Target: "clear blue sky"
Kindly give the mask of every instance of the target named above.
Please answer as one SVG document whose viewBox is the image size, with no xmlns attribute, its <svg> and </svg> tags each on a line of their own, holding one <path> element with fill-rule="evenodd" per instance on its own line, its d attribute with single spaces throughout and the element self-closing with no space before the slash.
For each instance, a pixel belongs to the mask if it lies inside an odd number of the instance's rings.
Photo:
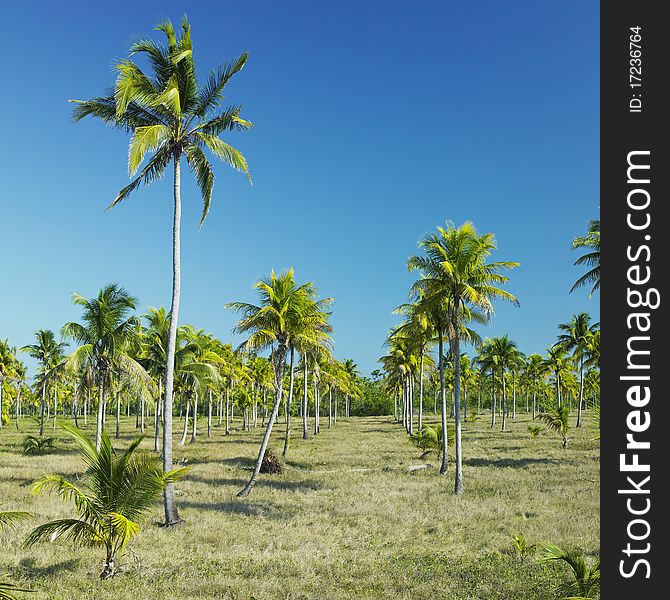
<svg viewBox="0 0 670 600">
<path fill-rule="evenodd" d="M 65 3 L 26 2 L 3 5 L 4 28 L 2 177 L 0 231 L 3 253 L 0 282 L 0 336 L 19 346 L 30 342 L 36 328 L 60 329 L 63 322 L 80 317 L 69 297 L 74 290 L 92 297 L 103 284 L 117 280 L 140 299 L 140 308 L 170 304 L 170 179 L 135 193 L 127 202 L 106 213 L 104 209 L 127 180 L 127 136 L 94 121 L 71 124 L 69 99 L 101 95 L 114 81 L 112 65 L 138 36 L 147 35 L 165 16 L 178 23 L 187 10 L 201 74 L 248 49 L 249 63 L 228 87 L 228 100 L 245 105 L 243 115 L 255 123 L 253 131 L 230 138 L 248 157 L 254 180 L 252 188 L 241 175 L 219 164 L 212 209 L 202 230 L 197 231 L 201 203 L 189 176 L 184 185 L 182 320 L 229 340 L 234 317 L 222 307 L 231 300 L 253 300 L 252 283 L 271 270 L 294 266 L 298 280 L 313 280 L 323 295 L 333 296 L 336 357 L 353 357 L 365 373 L 375 368 L 387 330 L 398 321 L 389 312 L 404 300 L 413 277 L 404 266 L 421 234 L 446 221 L 472 220 L 479 230 L 496 233 L 500 259 L 520 261 L 508 288 L 520 298 L 521 308 L 499 306 L 493 323 L 480 331 L 484 337 L 509 333 L 524 352 L 541 351 L 555 340 L 556 325 L 585 309 L 599 319 L 599 297 L 567 292 L 580 273 L 569 243 L 599 211 L 599 3 L 594 1 L 534 2 L 409 2 L 221 2 Z"/>
</svg>

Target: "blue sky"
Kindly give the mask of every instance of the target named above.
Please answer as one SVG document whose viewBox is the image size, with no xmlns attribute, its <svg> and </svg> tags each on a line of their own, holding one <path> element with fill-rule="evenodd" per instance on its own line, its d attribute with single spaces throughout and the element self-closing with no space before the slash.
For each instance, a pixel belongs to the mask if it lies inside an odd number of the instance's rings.
<svg viewBox="0 0 670 600">
<path fill-rule="evenodd" d="M 188 11 L 201 75 L 248 49 L 249 63 L 228 87 L 228 101 L 242 104 L 255 129 L 229 138 L 247 156 L 254 180 L 253 188 L 238 174 L 219 163 L 212 209 L 201 231 L 196 230 L 202 206 L 190 176 L 183 176 L 182 319 L 230 341 L 234 316 L 223 309 L 226 301 L 254 299 L 252 284 L 272 269 L 295 268 L 298 280 L 313 280 L 322 294 L 334 297 L 335 356 L 354 358 L 365 373 L 375 368 L 388 329 L 398 321 L 389 312 L 404 300 L 414 276 L 405 269 L 420 235 L 447 221 L 472 220 L 479 230 L 496 233 L 499 259 L 520 261 L 507 288 L 518 296 L 522 307 L 497 306 L 494 321 L 480 332 L 484 337 L 509 333 L 524 352 L 541 351 L 554 341 L 558 325 L 584 309 L 599 319 L 599 295 L 590 300 L 586 291 L 567 294 L 580 272 L 569 244 L 599 212 L 599 4 L 593 1 L 527 2 L 234 2 L 154 2 L 105 4 L 68 1 L 67 7 L 39 2 L 4 5 L 5 47 L 13 49 L 3 62 L 5 92 L 0 97 L 4 131 L 0 226 L 3 254 L 0 289 L 0 336 L 19 346 L 30 342 L 36 328 L 55 329 L 80 315 L 69 299 L 74 290 L 91 297 L 107 282 L 118 281 L 140 299 L 140 308 L 170 304 L 170 179 L 135 193 L 127 202 L 106 213 L 104 209 L 127 180 L 127 136 L 94 121 L 71 124 L 69 99 L 100 95 L 114 82 L 113 65 L 137 37 L 146 36 L 165 16 L 176 22 Z"/>
</svg>

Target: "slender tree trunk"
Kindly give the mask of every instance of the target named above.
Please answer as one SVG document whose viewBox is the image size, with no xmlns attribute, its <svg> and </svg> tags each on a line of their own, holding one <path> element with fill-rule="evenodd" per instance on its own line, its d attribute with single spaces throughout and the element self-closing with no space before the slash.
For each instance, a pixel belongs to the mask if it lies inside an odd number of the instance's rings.
<svg viewBox="0 0 670 600">
<path fill-rule="evenodd" d="M 210 388 L 209 392 L 208 409 L 207 435 L 207 437 L 210 438 L 212 437 L 212 391 Z"/>
<path fill-rule="evenodd" d="M 225 405 L 226 403 L 225 410 L 225 435 L 230 435 L 230 385 L 227 385 L 226 388 Z"/>
<path fill-rule="evenodd" d="M 283 452 L 285 458 L 288 454 L 290 442 L 290 426 L 291 428 L 290 417 L 291 405 L 294 387 L 294 360 L 295 350 L 293 346 L 290 347 L 290 362 L 289 385 L 289 390 L 287 402 L 287 409 L 286 428 Z"/>
<path fill-rule="evenodd" d="M 409 415 L 408 416 L 408 434 L 411 436 L 414 432 L 413 428 L 414 408 L 414 377 L 410 374 L 408 378 L 409 405 L 408 408 Z"/>
<path fill-rule="evenodd" d="M 161 406 L 162 394 L 162 378 L 159 378 L 159 385 L 158 396 L 156 400 L 156 417 L 155 421 L 154 442 L 154 451 L 158 453 L 160 452 L 160 441 L 161 423 L 163 419 L 162 414 Z"/>
<path fill-rule="evenodd" d="M 492 378 L 491 387 L 491 428 L 495 427 L 496 419 L 496 407 L 495 384 L 495 373 L 492 368 L 491 374 Z"/>
<path fill-rule="evenodd" d="M 443 436 L 442 451 L 440 474 L 445 474 L 448 472 L 447 431 L 447 408 L 445 384 L 443 356 L 443 333 L 441 327 L 438 326 L 438 363 L 440 382 L 441 408 L 442 409 L 441 416 L 442 432 Z"/>
<path fill-rule="evenodd" d="M 455 459 L 456 463 L 455 470 L 455 485 L 454 492 L 457 494 L 463 494 L 462 455 L 461 424 L 460 406 L 461 372 L 460 341 L 458 335 L 459 328 L 457 322 L 451 324 L 454 332 L 451 336 L 451 350 L 454 362 L 454 395 L 455 417 Z M 454 304 L 458 307 L 460 302 L 455 300 Z M 445 434 L 444 440 L 446 444 L 447 438 Z"/>
<path fill-rule="evenodd" d="M 581 427 L 582 407 L 584 391 L 584 378 L 583 376 L 584 362 L 583 358 L 580 362 L 580 387 L 578 409 L 578 413 L 577 418 L 576 427 Z"/>
<path fill-rule="evenodd" d="M 512 372 L 513 395 L 512 411 L 512 415 L 513 421 L 516 417 L 516 381 L 515 372 Z"/>
<path fill-rule="evenodd" d="M 419 389 L 419 394 L 418 417 L 418 431 L 421 431 L 423 426 L 423 383 L 424 375 L 423 377 L 424 369 L 424 353 L 422 348 L 420 358 L 420 366 Z"/>
<path fill-rule="evenodd" d="M 105 395 L 104 384 L 104 376 L 103 374 L 99 377 L 98 392 L 98 409 L 96 423 L 96 450 L 99 451 L 101 446 L 101 441 L 103 428 L 104 410 L 104 399 Z"/>
<path fill-rule="evenodd" d="M 115 437 L 118 438 L 120 437 L 120 418 L 121 414 L 120 395 L 118 391 L 116 393 L 116 420 Z"/>
<path fill-rule="evenodd" d="M 191 405 L 190 398 L 187 398 L 186 403 L 186 409 L 183 429 L 182 436 L 179 443 L 180 446 L 184 446 L 185 444 L 188 431 L 189 420 L 190 408 Z"/>
<path fill-rule="evenodd" d="M 269 441 L 273 425 L 277 417 L 283 394 L 283 379 L 285 358 L 287 349 L 280 341 L 275 352 L 275 374 L 276 394 L 272 412 L 269 417 L 267 426 L 251 478 L 247 484 L 237 495 L 239 497 L 245 497 L 250 493 L 256 482 Z"/>
<path fill-rule="evenodd" d="M 501 401 L 502 419 L 502 425 L 501 430 L 506 431 L 507 404 L 506 386 L 505 377 L 505 373 L 503 369 L 501 373 L 502 385 L 502 397 Z"/>
<path fill-rule="evenodd" d="M 534 387 L 533 391 L 532 408 L 532 419 L 535 420 L 536 416 L 536 411 L 537 403 L 536 405 L 537 388 L 537 384 L 535 384 Z"/>
<path fill-rule="evenodd" d="M 55 382 L 54 387 L 54 405 L 53 424 L 53 428 L 54 432 L 56 430 L 57 422 L 57 414 L 58 392 L 58 384 L 59 383 Z"/>
<path fill-rule="evenodd" d="M 146 433 L 145 432 L 145 419 L 146 409 L 145 398 L 143 394 L 140 401 L 141 421 L 141 425 L 140 429 L 142 434 Z"/>
<path fill-rule="evenodd" d="M 180 295 L 180 231 L 181 209 L 180 184 L 180 168 L 179 157 L 175 154 L 174 161 L 174 195 L 173 232 L 173 276 L 172 295 L 166 357 L 165 388 L 163 413 L 164 417 L 163 440 L 163 470 L 168 471 L 173 469 L 172 426 L 172 413 L 174 366 Z M 177 509 L 174 485 L 168 483 L 163 494 L 165 518 L 165 527 L 173 527 L 182 522 Z"/>
<path fill-rule="evenodd" d="M 194 398 L 193 419 L 192 435 L 190 440 L 190 444 L 194 444 L 196 442 L 197 434 L 197 429 L 198 407 L 198 403 L 199 395 L 196 390 Z"/>
<path fill-rule="evenodd" d="M 332 389 L 329 385 L 328 390 L 328 428 L 331 428 L 332 422 L 332 412 L 333 408 L 332 397 Z"/>
<path fill-rule="evenodd" d="M 303 370 L 303 407 L 302 411 L 303 425 L 303 439 L 308 439 L 307 407 L 308 401 L 308 361 L 307 356 L 303 354 L 304 369 Z"/>
<path fill-rule="evenodd" d="M 40 429 L 39 434 L 41 438 L 44 434 L 44 424 L 45 416 L 46 394 L 46 384 L 47 383 L 43 382 L 42 387 L 42 395 L 40 411 Z"/>
</svg>

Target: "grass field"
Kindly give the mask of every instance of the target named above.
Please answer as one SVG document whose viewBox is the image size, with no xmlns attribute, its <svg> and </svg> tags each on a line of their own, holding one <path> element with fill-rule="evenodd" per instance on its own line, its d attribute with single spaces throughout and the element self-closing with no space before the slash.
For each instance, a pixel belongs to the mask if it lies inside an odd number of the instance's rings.
<svg viewBox="0 0 670 600">
<path fill-rule="evenodd" d="M 47 472 L 74 477 L 81 472 L 81 461 L 61 432 L 54 452 L 41 456 L 23 456 L 20 443 L 32 425 L 27 419 L 18 433 L 13 424 L 0 433 L 0 510 L 31 510 L 38 517 L 0 535 L 0 573 L 38 592 L 24 596 L 35 599 L 106 598 L 214 598 L 265 599 L 424 598 L 510 600 L 557 598 L 553 588 L 569 575 L 566 567 L 542 565 L 535 555 L 522 560 L 512 553 L 512 535 L 523 533 L 530 543 L 548 541 L 595 556 L 599 553 L 599 446 L 589 426 L 571 430 L 572 443 L 565 451 L 557 434 L 544 431 L 534 440 L 527 431 L 530 418 L 520 414 L 506 432 L 489 429 L 486 416 L 464 426 L 464 496 L 453 496 L 453 470 L 444 478 L 433 468 L 409 473 L 409 465 L 431 462 L 438 465 L 435 455 L 420 460 L 420 452 L 408 443 L 404 430 L 389 417 L 339 419 L 335 430 L 323 427 L 320 436 L 304 441 L 296 434 L 285 473 L 263 477 L 247 500 L 235 496 L 247 478 L 262 434 L 262 428 L 225 437 L 217 427 L 211 440 L 202 434 L 197 444 L 175 449 L 176 462 L 185 461 L 192 469 L 178 488 L 178 502 L 185 525 L 170 533 L 156 526 L 163 516 L 158 503 L 124 560 L 125 571 L 110 581 L 98 580 L 104 556 L 100 549 L 75 549 L 61 542 L 23 549 L 20 542 L 36 524 L 68 514 L 66 507 L 55 497 L 31 495 L 32 480 Z M 125 423 L 122 444 L 135 434 L 134 421 Z M 280 451 L 281 426 L 276 427 L 271 446 Z"/>
</svg>

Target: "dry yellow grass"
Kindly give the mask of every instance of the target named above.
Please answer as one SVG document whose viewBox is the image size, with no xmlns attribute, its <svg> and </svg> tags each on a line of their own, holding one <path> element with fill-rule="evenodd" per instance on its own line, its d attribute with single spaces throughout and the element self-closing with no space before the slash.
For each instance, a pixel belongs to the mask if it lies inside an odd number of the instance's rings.
<svg viewBox="0 0 670 600">
<path fill-rule="evenodd" d="M 427 598 L 509 600 L 554 598 L 553 587 L 569 574 L 558 566 L 544 567 L 533 557 L 522 560 L 510 553 L 512 536 L 522 532 L 530 543 L 549 541 L 594 555 L 599 552 L 599 447 L 590 428 L 573 429 L 571 447 L 563 451 L 559 437 L 546 431 L 534 440 L 528 433 L 529 417 L 520 414 L 505 433 L 489 429 L 486 417 L 464 425 L 465 495 L 453 496 L 453 473 L 439 477 L 436 468 L 409 473 L 408 465 L 437 461 L 435 456 L 419 460 L 420 452 L 408 443 L 404 430 L 387 417 L 339 419 L 335 430 L 323 428 L 321 435 L 303 442 L 297 429 L 285 473 L 263 477 L 247 500 L 235 496 L 248 476 L 262 433 L 261 429 L 226 436 L 217 427 L 211 440 L 201 433 L 197 444 L 175 449 L 176 461 L 186 461 L 192 470 L 178 488 L 178 504 L 187 524 L 172 532 L 157 527 L 162 510 L 158 504 L 135 542 L 124 558 L 125 571 L 110 581 L 98 581 L 103 557 L 99 549 L 76 549 L 64 543 L 43 544 L 29 549 L 21 548 L 22 538 L 39 522 L 66 515 L 68 509 L 55 497 L 31 495 L 31 483 L 42 474 L 53 472 L 76 478 L 82 462 L 61 433 L 54 452 L 40 457 L 21 454 L 21 440 L 31 427 L 26 420 L 18 433 L 13 425 L 0 434 L 0 510 L 18 509 L 36 512 L 36 519 L 0 535 L 0 572 L 38 592 L 25 596 L 36 599 L 105 598 L 209 598 L 262 599 Z M 126 422 L 122 444 L 135 434 L 134 423 Z M 276 427 L 271 446 L 280 451 L 281 427 Z"/>
</svg>

